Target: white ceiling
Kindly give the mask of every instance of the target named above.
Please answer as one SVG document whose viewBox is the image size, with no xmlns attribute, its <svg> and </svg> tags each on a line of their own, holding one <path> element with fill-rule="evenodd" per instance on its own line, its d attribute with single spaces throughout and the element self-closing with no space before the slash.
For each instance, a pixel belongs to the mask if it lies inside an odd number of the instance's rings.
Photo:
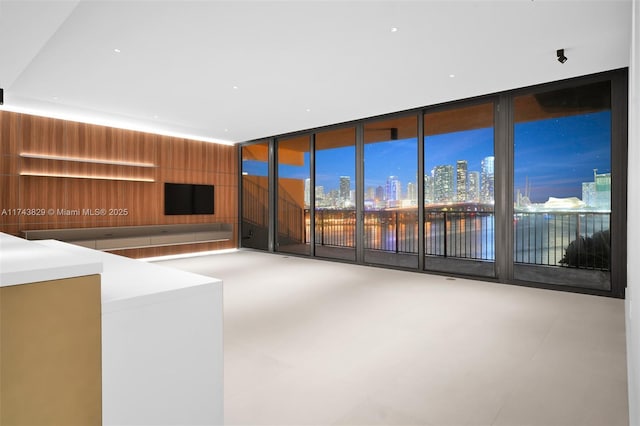
<svg viewBox="0 0 640 426">
<path fill-rule="evenodd" d="M 36 113 L 204 139 L 237 142 L 361 118 L 627 66 L 629 62 L 631 33 L 631 0 L 373 1 L 155 1 L 90 0 L 58 1 L 0 0 L 0 87 L 5 89 L 5 109 Z M 556 61 L 556 50 L 563 47 L 569 59 L 564 65 Z"/>
</svg>

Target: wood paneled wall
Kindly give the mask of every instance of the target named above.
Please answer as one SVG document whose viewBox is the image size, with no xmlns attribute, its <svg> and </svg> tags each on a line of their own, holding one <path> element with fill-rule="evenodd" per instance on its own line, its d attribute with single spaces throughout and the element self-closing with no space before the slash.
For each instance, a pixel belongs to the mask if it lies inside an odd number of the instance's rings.
<svg viewBox="0 0 640 426">
<path fill-rule="evenodd" d="M 202 142 L 10 112 L 0 111 L 0 232 L 17 235 L 25 230 L 170 224 L 213 223 L 233 223 L 236 230 L 238 224 L 237 200 L 238 194 L 237 147 Z M 164 216 L 164 182 L 215 185 L 215 215 Z M 118 253 L 134 257 L 238 247 L 234 230 L 234 240 L 224 243 L 208 243 L 148 249 L 125 250 Z M 86 210 L 104 209 L 107 214 L 93 215 L 82 214 Z M 41 159 L 32 156 L 57 156 L 66 160 Z M 50 177 L 60 174 L 85 177 Z M 18 209 L 25 210 L 27 214 L 16 214 Z M 70 213 L 62 215 L 62 209 Z"/>
</svg>

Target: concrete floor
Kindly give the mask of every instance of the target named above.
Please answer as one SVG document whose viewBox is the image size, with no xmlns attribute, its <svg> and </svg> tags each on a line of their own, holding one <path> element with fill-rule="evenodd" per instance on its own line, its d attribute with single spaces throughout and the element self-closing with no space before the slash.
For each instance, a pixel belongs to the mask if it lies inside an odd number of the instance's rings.
<svg viewBox="0 0 640 426">
<path fill-rule="evenodd" d="M 159 262 L 162 264 L 224 280 L 225 403 L 225 424 L 230 425 L 589 425 L 611 426 L 628 424 L 624 304 L 621 300 L 505 285 L 242 250 L 230 253 Z"/>
</svg>

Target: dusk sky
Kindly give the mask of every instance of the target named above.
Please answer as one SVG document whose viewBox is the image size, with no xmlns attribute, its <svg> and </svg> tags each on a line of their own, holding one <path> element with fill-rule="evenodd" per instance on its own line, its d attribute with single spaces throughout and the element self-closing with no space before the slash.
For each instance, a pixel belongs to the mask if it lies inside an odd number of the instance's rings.
<svg viewBox="0 0 640 426">
<path fill-rule="evenodd" d="M 515 189 L 520 189 L 524 194 L 525 178 L 529 178 L 532 202 L 545 202 L 550 197 L 581 197 L 581 183 L 593 181 L 593 169 L 597 168 L 599 173 L 609 173 L 611 168 L 610 143 L 611 136 L 610 111 L 594 113 L 515 124 Z M 493 155 L 493 128 L 485 128 L 425 137 L 425 173 L 429 174 L 435 166 L 450 164 L 455 168 L 456 160 L 468 160 L 468 171 L 481 171 L 481 162 L 484 157 Z M 365 187 L 385 185 L 388 176 L 399 176 L 404 193 L 408 182 L 416 182 L 417 160 L 417 147 L 416 138 L 365 144 Z M 355 147 L 318 151 L 316 155 L 316 185 L 324 187 L 326 191 L 339 188 L 339 176 L 351 176 L 351 188 L 355 190 Z M 302 179 L 309 177 L 309 157 L 306 153 L 304 167 L 280 165 L 279 176 Z M 246 161 L 243 169 L 251 174 L 266 175 L 266 165 Z"/>
</svg>

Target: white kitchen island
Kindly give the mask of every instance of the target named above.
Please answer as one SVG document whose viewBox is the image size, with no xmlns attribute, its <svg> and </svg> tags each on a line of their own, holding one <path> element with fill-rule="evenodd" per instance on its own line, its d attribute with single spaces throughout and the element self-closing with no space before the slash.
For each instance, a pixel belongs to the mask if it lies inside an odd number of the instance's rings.
<svg viewBox="0 0 640 426">
<path fill-rule="evenodd" d="M 74 255 L 79 259 L 102 262 L 102 404 L 104 425 L 214 425 L 223 423 L 223 339 L 222 280 L 147 263 L 52 240 L 45 240 L 32 243 Z"/>
<path fill-rule="evenodd" d="M 99 260 L 75 255 L 71 253 L 40 245 L 12 236 L 0 233 L 0 425 L 38 425 L 42 426 L 65 425 L 100 425 L 102 413 L 101 364 L 101 294 L 100 275 L 103 265 Z"/>
</svg>

